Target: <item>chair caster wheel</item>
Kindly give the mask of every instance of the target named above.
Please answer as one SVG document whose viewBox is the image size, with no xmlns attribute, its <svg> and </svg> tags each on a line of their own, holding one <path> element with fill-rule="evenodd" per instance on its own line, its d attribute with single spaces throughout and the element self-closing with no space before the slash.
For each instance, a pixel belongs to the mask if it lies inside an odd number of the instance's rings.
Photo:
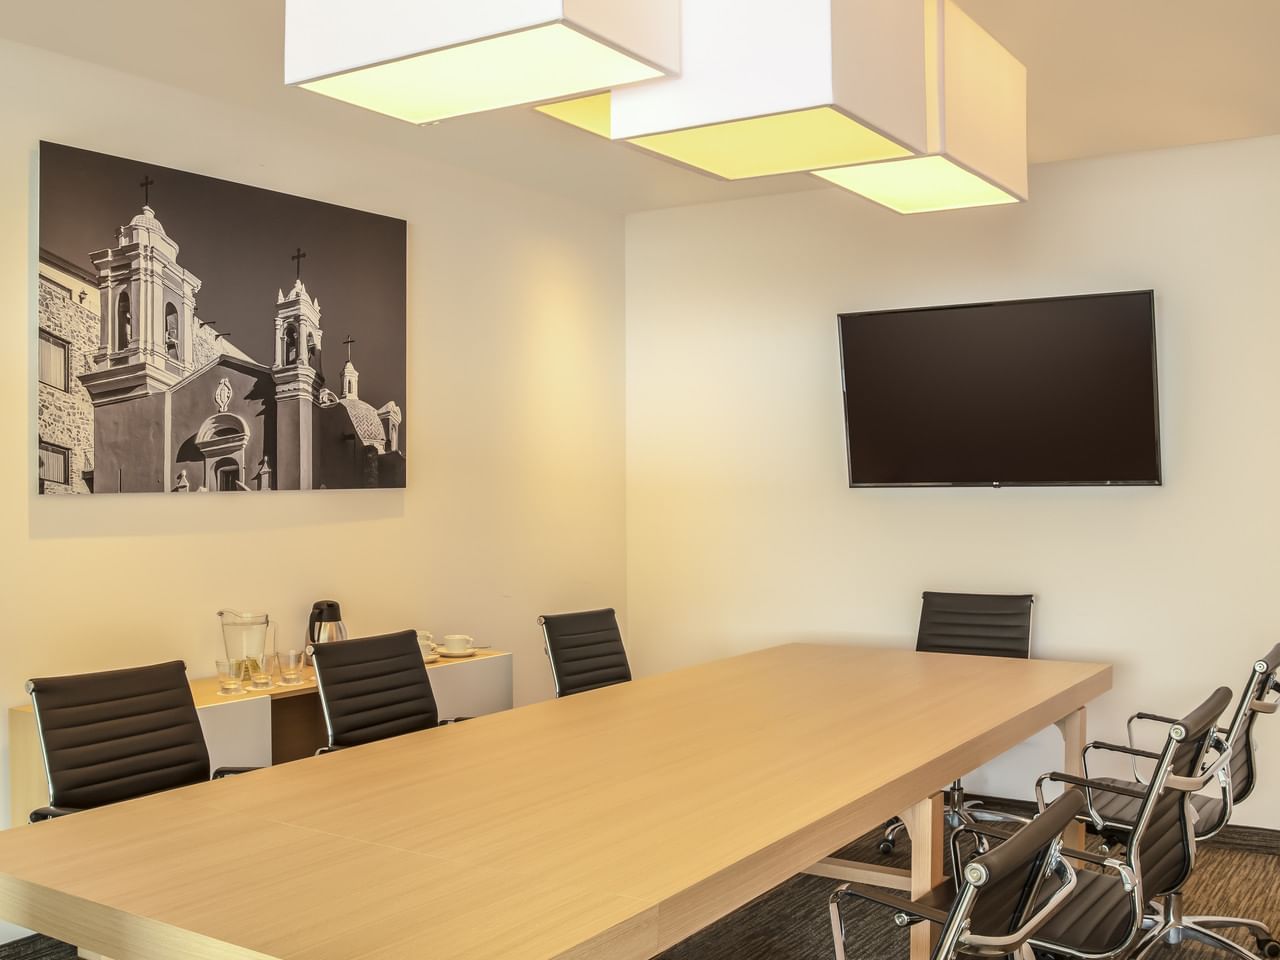
<svg viewBox="0 0 1280 960">
<path fill-rule="evenodd" d="M 895 849 L 895 841 L 888 839 L 883 839 L 879 845 L 879 850 L 882 855 L 891 855 Z M 1272 956 L 1269 953 L 1268 956 Z"/>
<path fill-rule="evenodd" d="M 1272 939 L 1259 939 L 1258 946 L 1260 955 L 1267 958 L 1280 958 L 1280 941 Z"/>
</svg>

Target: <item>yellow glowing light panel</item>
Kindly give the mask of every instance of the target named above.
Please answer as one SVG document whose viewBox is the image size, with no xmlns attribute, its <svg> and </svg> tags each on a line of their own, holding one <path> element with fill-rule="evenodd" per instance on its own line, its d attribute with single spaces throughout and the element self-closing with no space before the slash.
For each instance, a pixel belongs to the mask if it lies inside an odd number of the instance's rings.
<svg viewBox="0 0 1280 960">
<path fill-rule="evenodd" d="M 828 168 L 909 156 L 910 151 L 832 108 L 817 108 L 747 119 L 634 138 L 627 142 L 730 180 Z"/>
<path fill-rule="evenodd" d="M 818 171 L 817 175 L 841 187 L 903 214 L 982 206 L 1017 203 L 1017 198 L 941 156 L 929 156 L 846 168 Z"/>
<path fill-rule="evenodd" d="M 301 84 L 310 90 L 413 123 L 426 123 L 456 116 L 557 98 L 661 76 L 661 72 L 559 22 L 365 68 Z"/>
<path fill-rule="evenodd" d="M 598 95 L 539 106 L 536 109 L 554 118 L 605 138 L 611 138 L 611 106 L 612 98 L 609 91 Z"/>
</svg>

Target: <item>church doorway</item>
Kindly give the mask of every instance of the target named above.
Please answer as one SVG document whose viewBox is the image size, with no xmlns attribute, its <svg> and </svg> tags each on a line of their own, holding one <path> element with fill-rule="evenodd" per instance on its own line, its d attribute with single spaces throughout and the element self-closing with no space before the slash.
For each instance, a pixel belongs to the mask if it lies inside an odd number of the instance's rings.
<svg viewBox="0 0 1280 960">
<path fill-rule="evenodd" d="M 205 463 L 205 488 L 214 491 L 234 491 L 246 489 L 244 482 L 245 470 L 245 453 L 249 438 L 249 428 L 243 419 L 233 413 L 218 413 L 208 418 L 202 425 L 196 436 L 196 445 L 202 453 Z"/>
<path fill-rule="evenodd" d="M 224 459 L 217 463 L 215 470 L 216 481 L 214 489 L 220 492 L 233 492 L 241 489 L 241 467 L 234 460 Z"/>
</svg>

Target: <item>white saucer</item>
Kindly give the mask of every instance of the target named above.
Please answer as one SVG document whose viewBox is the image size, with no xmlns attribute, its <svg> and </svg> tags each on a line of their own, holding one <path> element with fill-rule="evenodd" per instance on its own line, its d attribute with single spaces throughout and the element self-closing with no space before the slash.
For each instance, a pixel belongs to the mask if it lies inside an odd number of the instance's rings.
<svg viewBox="0 0 1280 960">
<path fill-rule="evenodd" d="M 437 651 L 424 656 L 424 663 L 428 664 L 436 662 L 440 659 L 440 655 Z"/>
<path fill-rule="evenodd" d="M 442 656 L 448 658 L 464 658 L 474 656 L 477 652 L 476 648 L 472 648 L 467 650 L 459 652 L 452 652 L 442 649 L 437 652 Z"/>
</svg>

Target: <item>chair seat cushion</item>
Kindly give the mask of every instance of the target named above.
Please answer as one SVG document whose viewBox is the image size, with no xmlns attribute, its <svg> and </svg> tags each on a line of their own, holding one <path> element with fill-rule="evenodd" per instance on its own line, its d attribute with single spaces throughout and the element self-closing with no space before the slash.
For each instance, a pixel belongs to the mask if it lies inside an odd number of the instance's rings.
<svg viewBox="0 0 1280 960">
<path fill-rule="evenodd" d="M 1132 922 L 1132 900 L 1116 874 L 1083 869 L 1078 871 L 1078 884 L 1072 896 L 1046 923 L 1038 932 L 1033 942 L 1038 955 L 1054 954 L 1054 946 L 1064 947 L 1079 953 L 1107 953 L 1119 947 L 1130 931 Z"/>
<path fill-rule="evenodd" d="M 1094 809 L 1106 823 L 1124 826 L 1132 825 L 1136 820 L 1142 801 L 1126 796 L 1098 791 L 1094 791 L 1092 796 Z M 1223 803 L 1220 797 L 1195 794 L 1191 798 L 1198 817 L 1198 825 L 1205 828 L 1211 828 L 1217 825 L 1222 814 Z M 1143 784 L 1116 778 L 1097 777 L 1097 781 L 1129 789 L 1146 790 Z"/>
</svg>

